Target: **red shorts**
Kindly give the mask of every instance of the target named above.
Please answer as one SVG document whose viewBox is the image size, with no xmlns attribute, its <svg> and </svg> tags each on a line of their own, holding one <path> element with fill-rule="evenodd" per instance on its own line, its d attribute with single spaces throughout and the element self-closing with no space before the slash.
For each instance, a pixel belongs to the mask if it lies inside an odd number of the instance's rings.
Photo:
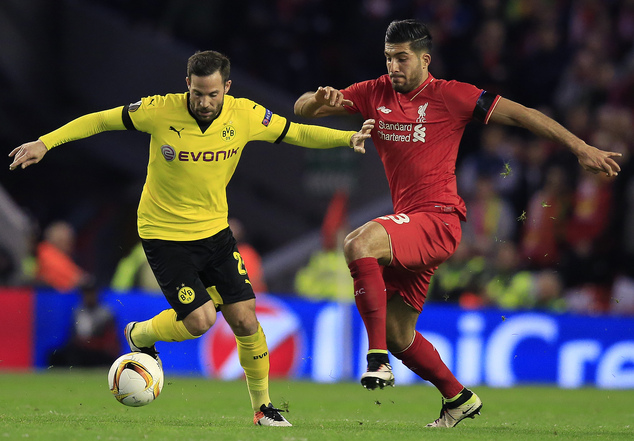
<svg viewBox="0 0 634 441">
<path fill-rule="evenodd" d="M 379 217 L 372 220 L 381 224 L 388 233 L 392 251 L 392 260 L 389 265 L 384 268 L 383 275 L 388 299 L 397 294 L 404 298 L 405 302 L 420 312 L 422 311 L 431 277 L 438 266 L 449 258 L 454 253 L 460 242 L 462 233 L 460 220 L 457 213 L 418 212 L 411 214 L 398 214 Z"/>
</svg>

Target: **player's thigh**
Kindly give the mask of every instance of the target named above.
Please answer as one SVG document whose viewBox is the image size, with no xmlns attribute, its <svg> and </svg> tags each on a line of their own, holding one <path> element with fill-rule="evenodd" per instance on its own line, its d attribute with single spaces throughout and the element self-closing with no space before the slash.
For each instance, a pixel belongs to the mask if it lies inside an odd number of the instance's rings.
<svg viewBox="0 0 634 441">
<path fill-rule="evenodd" d="M 144 240 L 142 243 L 148 262 L 164 295 L 172 308 L 176 311 L 178 319 L 182 320 L 194 311 L 211 300 L 205 286 L 201 280 L 195 263 L 197 250 L 192 244 L 183 242 L 167 241 L 156 239 Z"/>
<path fill-rule="evenodd" d="M 384 268 L 383 274 L 383 278 L 386 288 L 386 293 L 389 301 L 394 297 L 401 297 L 406 304 L 410 306 L 419 313 L 422 312 L 432 276 L 436 268 L 427 268 L 416 271 L 412 271 L 401 267 L 389 266 Z"/>
<path fill-rule="evenodd" d="M 237 244 L 231 232 L 227 229 L 212 238 L 207 244 L 210 257 L 203 268 L 199 273 L 201 280 L 211 293 L 214 301 L 222 311 L 231 327 L 242 328 L 243 324 L 251 321 L 255 322 L 255 296 L 242 257 L 238 251 Z M 236 321 L 230 322 L 234 317 Z M 230 317 L 226 318 L 228 313 Z"/>
<path fill-rule="evenodd" d="M 392 251 L 392 260 L 389 265 L 390 267 L 403 268 L 407 270 L 417 272 L 435 268 L 450 257 L 455 251 L 461 240 L 461 228 L 460 221 L 457 215 L 431 212 L 421 212 L 406 215 L 400 214 L 380 217 L 374 220 L 383 226 L 389 235 Z"/>
</svg>

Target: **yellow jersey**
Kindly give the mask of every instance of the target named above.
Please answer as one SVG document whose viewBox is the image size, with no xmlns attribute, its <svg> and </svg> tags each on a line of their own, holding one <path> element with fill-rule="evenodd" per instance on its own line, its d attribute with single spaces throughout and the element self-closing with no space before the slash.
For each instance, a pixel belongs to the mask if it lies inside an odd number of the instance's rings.
<svg viewBox="0 0 634 441">
<path fill-rule="evenodd" d="M 227 219 L 228 211 L 226 188 L 233 175 L 246 144 L 255 140 L 273 142 L 283 139 L 288 123 L 286 118 L 277 115 L 248 99 L 225 96 L 223 108 L 217 118 L 210 124 L 199 123 L 190 113 L 187 93 L 146 97 L 139 102 L 127 106 L 123 113 L 124 122 L 130 130 L 129 121 L 134 129 L 151 134 L 148 170 L 138 209 L 138 228 L 140 237 L 147 239 L 157 238 L 167 240 L 195 240 L 208 237 L 228 227 Z"/>
<path fill-rule="evenodd" d="M 322 149 L 349 145 L 354 131 L 342 131 L 319 126 L 293 123 L 248 99 L 225 95 L 223 107 L 217 118 L 209 123 L 201 123 L 190 113 L 188 93 L 148 96 L 135 103 L 82 116 L 39 138 L 49 150 L 64 143 L 112 130 L 138 130 L 151 135 L 147 174 L 138 209 L 138 231 L 141 238 L 186 241 L 202 239 L 211 236 L 228 227 L 228 209 L 226 188 L 236 168 L 245 146 L 250 141 L 284 142 L 305 147 Z"/>
</svg>

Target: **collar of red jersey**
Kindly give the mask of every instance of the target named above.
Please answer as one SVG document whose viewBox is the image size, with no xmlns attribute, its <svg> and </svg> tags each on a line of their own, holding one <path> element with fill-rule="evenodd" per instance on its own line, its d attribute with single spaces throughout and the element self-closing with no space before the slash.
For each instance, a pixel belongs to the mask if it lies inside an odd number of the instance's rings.
<svg viewBox="0 0 634 441">
<path fill-rule="evenodd" d="M 429 74 L 428 72 L 428 76 L 426 80 L 417 88 L 405 94 L 403 94 L 405 98 L 406 98 L 411 101 L 412 100 L 428 85 L 435 79 L 430 72 Z"/>
</svg>

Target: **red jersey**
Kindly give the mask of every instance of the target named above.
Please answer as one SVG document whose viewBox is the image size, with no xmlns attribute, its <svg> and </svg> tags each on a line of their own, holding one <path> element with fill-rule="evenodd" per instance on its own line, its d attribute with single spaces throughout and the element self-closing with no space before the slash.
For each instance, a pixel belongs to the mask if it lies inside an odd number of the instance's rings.
<svg viewBox="0 0 634 441">
<path fill-rule="evenodd" d="M 418 88 L 406 94 L 399 93 L 394 90 L 388 75 L 354 84 L 342 90 L 345 98 L 353 102 L 354 106 L 345 108 L 351 113 L 361 113 L 365 119 L 376 119 L 375 128 L 372 132 L 372 139 L 382 160 L 390 189 L 395 213 L 408 213 L 427 211 L 457 212 L 462 220 L 466 220 L 466 205 L 457 192 L 455 168 L 459 146 L 466 124 L 476 117 L 486 124 L 491 112 L 499 100 L 499 96 L 492 97 L 483 90 L 466 83 L 436 79 L 430 74 L 426 81 Z M 480 99 L 486 94 L 487 100 Z"/>
</svg>

